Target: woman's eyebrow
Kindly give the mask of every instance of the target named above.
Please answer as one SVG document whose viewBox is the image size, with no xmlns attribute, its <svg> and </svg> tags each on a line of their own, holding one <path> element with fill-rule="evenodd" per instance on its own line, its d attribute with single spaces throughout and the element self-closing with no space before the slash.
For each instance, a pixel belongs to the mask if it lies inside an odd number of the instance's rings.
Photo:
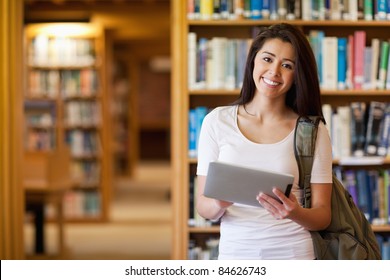
<svg viewBox="0 0 390 280">
<path fill-rule="evenodd" d="M 276 57 L 276 55 L 272 53 L 267 51 L 263 51 L 262 53 L 270 55 L 274 57 Z M 285 58 L 281 59 L 284 61 L 288 61 L 295 64 L 295 61 L 291 59 Z"/>
</svg>

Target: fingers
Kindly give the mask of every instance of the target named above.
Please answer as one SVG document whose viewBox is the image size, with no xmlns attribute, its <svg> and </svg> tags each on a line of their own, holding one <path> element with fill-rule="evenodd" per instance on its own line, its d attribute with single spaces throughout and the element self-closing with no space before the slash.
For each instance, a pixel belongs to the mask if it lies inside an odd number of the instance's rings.
<svg viewBox="0 0 390 280">
<path fill-rule="evenodd" d="M 294 197 L 292 196 L 290 200 L 290 198 L 285 196 L 283 192 L 276 188 L 272 189 L 275 195 L 280 201 L 274 198 L 263 193 L 260 193 L 257 197 L 257 199 L 262 206 L 271 214 L 277 219 L 281 219 L 289 217 L 290 213 L 290 209 L 294 209 Z"/>
</svg>

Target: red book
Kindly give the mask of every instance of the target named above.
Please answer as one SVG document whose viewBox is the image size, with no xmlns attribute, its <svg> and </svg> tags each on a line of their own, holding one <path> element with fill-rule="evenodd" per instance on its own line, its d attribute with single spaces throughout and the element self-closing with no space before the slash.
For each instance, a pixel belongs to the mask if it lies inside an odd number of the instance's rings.
<svg viewBox="0 0 390 280">
<path fill-rule="evenodd" d="M 353 83 L 353 87 L 356 89 L 362 89 L 362 88 L 364 81 L 364 50 L 366 43 L 366 32 L 364 31 L 355 31 L 354 36 L 354 70 Z"/>
</svg>

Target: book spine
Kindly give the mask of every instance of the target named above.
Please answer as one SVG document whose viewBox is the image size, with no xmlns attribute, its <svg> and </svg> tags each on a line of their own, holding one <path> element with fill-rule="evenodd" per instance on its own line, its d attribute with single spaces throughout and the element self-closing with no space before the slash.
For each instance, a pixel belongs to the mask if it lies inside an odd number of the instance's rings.
<svg viewBox="0 0 390 280">
<path fill-rule="evenodd" d="M 213 12 L 213 0 L 200 0 L 200 18 L 203 20 L 211 20 Z"/>
<path fill-rule="evenodd" d="M 368 115 L 367 128 L 366 139 L 365 154 L 369 156 L 377 155 L 377 149 L 379 144 L 380 130 L 384 116 L 386 105 L 384 102 L 380 102 L 372 101 L 370 104 Z"/>
<path fill-rule="evenodd" d="M 366 135 L 365 127 L 366 105 L 364 102 L 353 102 L 350 104 L 351 110 L 351 152 L 353 156 L 362 157 L 364 154 Z"/>
<path fill-rule="evenodd" d="M 337 88 L 342 90 L 347 88 L 346 87 L 346 82 L 347 62 L 347 38 L 338 38 L 338 52 L 337 63 L 338 67 L 337 72 L 337 81 L 338 83 Z"/>
<path fill-rule="evenodd" d="M 252 0 L 245 0 L 244 3 L 244 8 L 243 15 L 245 19 L 249 19 L 252 18 L 251 3 Z"/>
<path fill-rule="evenodd" d="M 389 59 L 389 42 L 385 41 L 382 41 L 381 44 L 381 49 L 379 65 L 379 71 L 378 75 L 377 88 L 380 89 L 385 89 L 386 85 L 386 80 L 388 63 Z"/>
<path fill-rule="evenodd" d="M 263 0 L 262 3 L 262 9 L 261 14 L 262 12 L 262 18 L 265 19 L 270 19 L 270 2 L 271 0 Z M 275 0 L 272 0 L 273 1 Z"/>
<path fill-rule="evenodd" d="M 366 43 L 366 32 L 364 31 L 355 31 L 354 34 L 355 45 L 354 50 L 354 88 L 357 89 L 362 89 L 364 80 L 364 51 Z"/>
<path fill-rule="evenodd" d="M 365 0 L 364 3 L 364 20 L 368 21 L 372 21 L 373 19 L 373 5 L 372 0 Z"/>
<path fill-rule="evenodd" d="M 197 35 L 193 32 L 189 32 L 188 35 L 188 85 L 189 89 L 194 89 L 196 86 L 196 77 L 197 69 L 196 65 L 197 57 L 197 50 L 196 43 L 197 45 L 196 39 Z"/>
<path fill-rule="evenodd" d="M 337 50 L 338 48 L 337 37 L 324 37 L 322 41 L 322 49 L 323 57 L 327 57 L 322 62 L 323 87 L 326 89 L 337 89 Z"/>
<path fill-rule="evenodd" d="M 364 71 L 364 76 L 363 89 L 368 90 L 372 88 L 371 79 L 371 67 L 368 66 L 371 65 L 372 57 L 372 47 L 365 47 L 364 52 L 364 66 L 365 64 Z"/>
<path fill-rule="evenodd" d="M 386 104 L 386 107 L 381 128 L 380 129 L 380 138 L 377 153 L 380 156 L 387 156 L 388 152 L 389 143 L 390 137 L 389 138 L 390 128 L 390 104 Z"/>
<path fill-rule="evenodd" d="M 257 20 L 262 18 L 261 10 L 262 12 L 262 2 L 260 1 L 255 0 L 251 0 L 250 4 L 251 12 L 251 19 Z"/>
<path fill-rule="evenodd" d="M 371 84 L 370 89 L 375 89 L 376 87 L 377 80 L 379 69 L 380 49 L 380 40 L 376 38 L 373 38 L 371 44 L 372 51 L 371 70 Z"/>
<path fill-rule="evenodd" d="M 387 16 L 387 0 L 377 0 L 377 18 L 375 19 L 380 20 L 386 20 Z"/>
</svg>

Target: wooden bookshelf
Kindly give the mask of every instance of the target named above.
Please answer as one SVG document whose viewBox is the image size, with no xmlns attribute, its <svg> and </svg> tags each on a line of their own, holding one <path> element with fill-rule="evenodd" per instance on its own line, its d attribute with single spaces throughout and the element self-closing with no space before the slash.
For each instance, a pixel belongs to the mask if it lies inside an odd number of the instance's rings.
<svg viewBox="0 0 390 280">
<path fill-rule="evenodd" d="M 71 188 L 64 196 L 64 215 L 66 221 L 80 222 L 91 221 L 105 221 L 108 217 L 108 212 L 110 188 L 110 147 L 108 141 L 109 133 L 108 129 L 107 96 L 105 80 L 105 33 L 99 26 L 85 23 L 48 23 L 46 24 L 29 24 L 25 26 L 26 89 L 24 95 L 25 137 L 25 153 L 35 152 L 43 154 L 61 149 L 63 145 L 68 146 L 71 152 L 70 169 L 70 174 L 72 182 Z"/>
<path fill-rule="evenodd" d="M 187 259 L 190 239 L 200 234 L 204 237 L 219 235 L 219 226 L 203 227 L 192 227 L 188 226 L 189 212 L 189 179 L 196 169 L 197 160 L 188 156 L 188 112 L 190 108 L 203 105 L 209 107 L 224 105 L 238 97 L 240 90 L 208 89 L 195 90 L 188 87 L 188 69 L 187 36 L 189 32 L 195 32 L 200 37 L 210 38 L 220 36 L 231 38 L 249 38 L 253 27 L 270 25 L 281 21 L 267 20 L 188 20 L 186 1 L 172 1 L 171 9 L 172 19 L 172 55 L 173 67 L 172 90 L 172 160 L 173 176 L 172 180 L 173 186 L 172 191 L 173 215 L 173 259 Z M 316 20 L 293 20 L 288 22 L 297 26 L 307 34 L 310 30 L 319 29 L 324 30 L 328 36 L 348 36 L 358 29 L 367 31 L 367 42 L 373 38 L 389 39 L 388 31 L 390 26 L 390 21 L 364 21 L 328 20 L 324 21 Z M 390 102 L 390 90 L 365 90 L 349 89 L 347 90 L 322 90 L 323 103 L 329 103 L 335 106 L 346 104 L 356 100 L 367 102 L 373 100 Z M 390 232 L 390 225 L 373 226 L 375 232 L 386 234 Z M 388 166 L 390 162 L 388 158 L 374 166 Z M 362 168 L 370 168 L 373 164 L 361 163 Z M 339 165 L 339 161 L 335 160 L 333 165 Z"/>
</svg>

